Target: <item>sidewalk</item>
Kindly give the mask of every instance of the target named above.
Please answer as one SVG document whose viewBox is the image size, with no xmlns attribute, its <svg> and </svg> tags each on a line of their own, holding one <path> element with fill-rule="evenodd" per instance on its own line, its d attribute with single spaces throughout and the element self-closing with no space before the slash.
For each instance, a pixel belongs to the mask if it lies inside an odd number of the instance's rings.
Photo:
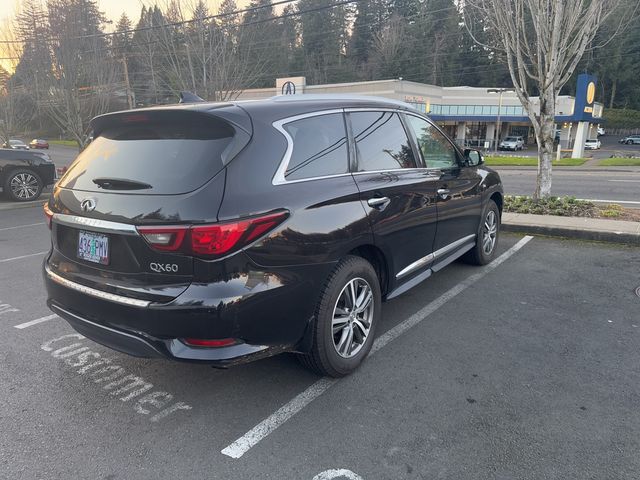
<svg viewBox="0 0 640 480">
<path fill-rule="evenodd" d="M 640 222 L 636 222 L 578 217 L 569 217 L 542 215 L 504 213 L 502 219 L 502 229 L 506 231 L 528 233 L 608 242 L 640 245 Z"/>
</svg>

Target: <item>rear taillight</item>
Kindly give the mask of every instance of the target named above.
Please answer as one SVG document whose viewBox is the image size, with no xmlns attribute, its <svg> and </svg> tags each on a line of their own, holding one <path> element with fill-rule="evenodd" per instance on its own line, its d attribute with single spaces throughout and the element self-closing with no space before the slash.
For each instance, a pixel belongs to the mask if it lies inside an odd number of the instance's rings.
<svg viewBox="0 0 640 480">
<path fill-rule="evenodd" d="M 229 254 L 244 247 L 273 229 L 287 218 L 289 212 L 281 211 L 280 212 L 229 222 L 206 225 L 178 226 L 142 226 L 136 228 L 153 249 L 162 251 L 182 253 L 212 258 Z"/>
<path fill-rule="evenodd" d="M 175 252 L 180 251 L 183 245 L 184 239 L 188 232 L 189 228 L 188 226 L 165 226 L 161 227 L 138 227 L 138 230 L 149 244 L 156 250 Z"/>
<path fill-rule="evenodd" d="M 49 208 L 48 202 L 43 204 L 43 211 L 46 219 L 46 223 L 47 223 L 49 229 L 51 229 L 52 218 L 54 214 L 52 210 Z"/>
</svg>

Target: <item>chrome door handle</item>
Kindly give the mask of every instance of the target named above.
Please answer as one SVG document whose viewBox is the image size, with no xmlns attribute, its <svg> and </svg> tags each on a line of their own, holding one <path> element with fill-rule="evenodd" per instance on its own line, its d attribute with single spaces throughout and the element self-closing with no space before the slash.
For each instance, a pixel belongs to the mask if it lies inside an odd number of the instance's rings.
<svg viewBox="0 0 640 480">
<path fill-rule="evenodd" d="M 370 207 L 375 208 L 382 210 L 392 201 L 387 197 L 375 197 L 367 200 L 367 203 Z"/>
<path fill-rule="evenodd" d="M 437 194 L 444 200 L 448 199 L 450 195 L 450 190 L 448 189 L 442 188 L 437 190 Z"/>
</svg>

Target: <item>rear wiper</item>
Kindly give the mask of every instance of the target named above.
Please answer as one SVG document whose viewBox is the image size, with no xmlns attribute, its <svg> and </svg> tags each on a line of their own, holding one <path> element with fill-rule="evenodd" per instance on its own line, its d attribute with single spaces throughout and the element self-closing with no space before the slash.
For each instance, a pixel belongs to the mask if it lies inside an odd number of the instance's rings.
<svg viewBox="0 0 640 480">
<path fill-rule="evenodd" d="M 99 187 L 104 189 L 113 190 L 131 190 L 150 189 L 154 187 L 146 183 L 141 182 L 133 180 L 114 178 L 98 178 L 91 180 Z"/>
</svg>

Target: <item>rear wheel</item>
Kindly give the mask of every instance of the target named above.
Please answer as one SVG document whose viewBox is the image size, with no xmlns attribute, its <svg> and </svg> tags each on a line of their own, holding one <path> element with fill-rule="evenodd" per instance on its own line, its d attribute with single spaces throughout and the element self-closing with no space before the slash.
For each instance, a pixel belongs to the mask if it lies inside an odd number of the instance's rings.
<svg viewBox="0 0 640 480">
<path fill-rule="evenodd" d="M 625 143 L 628 145 L 634 144 L 633 143 L 633 141 L 631 140 L 629 140 Z"/>
<path fill-rule="evenodd" d="M 10 172 L 7 177 L 4 186 L 4 192 L 9 199 L 15 201 L 29 201 L 36 200 L 41 194 L 43 187 L 42 181 L 36 173 L 30 170 L 25 169 L 23 170 L 15 170 Z"/>
<path fill-rule="evenodd" d="M 301 363 L 317 373 L 334 377 L 342 377 L 354 371 L 366 357 L 372 347 L 376 327 L 379 321 L 381 308 L 381 293 L 378 278 L 372 265 L 361 257 L 349 256 L 340 262 L 326 282 L 316 309 L 315 322 L 313 326 L 312 348 L 308 354 L 300 355 Z"/>
<path fill-rule="evenodd" d="M 466 253 L 463 259 L 469 263 L 477 265 L 484 265 L 490 263 L 495 256 L 496 248 L 498 242 L 500 226 L 500 212 L 497 205 L 493 200 L 489 200 L 482 216 L 479 228 L 477 234 L 476 244 L 473 249 Z"/>
</svg>

